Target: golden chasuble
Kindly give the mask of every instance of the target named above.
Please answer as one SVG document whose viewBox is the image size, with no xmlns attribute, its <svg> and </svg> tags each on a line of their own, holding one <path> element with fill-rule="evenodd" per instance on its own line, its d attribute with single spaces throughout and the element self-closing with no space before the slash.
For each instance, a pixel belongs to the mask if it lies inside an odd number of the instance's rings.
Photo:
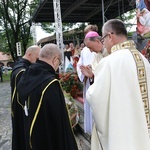
<svg viewBox="0 0 150 150">
<path fill-rule="evenodd" d="M 120 50 L 129 49 L 131 53 L 132 54 L 136 64 L 137 68 L 137 73 L 140 89 L 143 102 L 146 118 L 147 123 L 148 127 L 149 135 L 150 133 L 150 112 L 149 103 L 147 83 L 146 73 L 144 63 L 139 51 L 137 50 L 134 42 L 132 41 L 126 41 L 124 42 L 113 46 L 111 50 L 112 53 L 118 50 Z"/>
</svg>

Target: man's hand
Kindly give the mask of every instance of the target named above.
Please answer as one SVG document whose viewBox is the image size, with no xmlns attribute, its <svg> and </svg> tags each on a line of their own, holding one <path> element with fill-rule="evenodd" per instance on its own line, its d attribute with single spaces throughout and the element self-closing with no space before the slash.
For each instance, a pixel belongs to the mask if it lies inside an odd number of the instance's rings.
<svg viewBox="0 0 150 150">
<path fill-rule="evenodd" d="M 80 67 L 82 74 L 86 76 L 87 77 L 92 78 L 94 74 L 93 74 L 92 70 L 91 65 L 83 66 L 82 64 Z"/>
</svg>

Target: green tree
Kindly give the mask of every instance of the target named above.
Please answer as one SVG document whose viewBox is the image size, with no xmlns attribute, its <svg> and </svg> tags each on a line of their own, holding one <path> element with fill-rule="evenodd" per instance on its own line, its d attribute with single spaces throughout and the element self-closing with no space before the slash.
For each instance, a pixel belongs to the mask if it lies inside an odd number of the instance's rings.
<svg viewBox="0 0 150 150">
<path fill-rule="evenodd" d="M 32 40 L 30 32 L 31 24 L 32 26 L 31 19 L 31 15 L 33 12 L 35 8 L 38 3 L 38 0 L 32 0 L 29 4 L 28 0 L 1 0 L 0 3 L 0 30 L 1 40 L 0 42 L 1 46 L 1 50 L 5 52 L 9 52 L 14 60 L 17 60 L 18 58 L 17 54 L 16 45 L 17 42 L 21 42 L 22 50 L 23 54 L 30 43 L 31 45 Z"/>
<path fill-rule="evenodd" d="M 122 14 L 116 18 L 122 19 L 121 20 L 125 22 L 123 23 L 125 23 L 127 28 L 131 29 L 133 25 L 135 25 L 137 23 L 136 20 L 136 12 L 134 8 L 132 9 L 134 10 L 131 10 L 124 14 Z M 134 31 L 130 31 L 129 29 L 128 36 L 132 36 L 133 32 Z"/>
<path fill-rule="evenodd" d="M 83 25 L 85 28 L 85 23 L 67 23 L 63 22 L 62 25 L 62 31 L 65 32 L 63 31 L 68 31 L 74 27 L 75 25 L 77 28 L 81 28 L 79 29 L 83 28 Z M 43 30 L 49 33 L 50 33 L 54 32 L 55 34 L 55 23 L 51 23 L 46 22 L 42 23 L 39 23 L 39 24 Z"/>
</svg>

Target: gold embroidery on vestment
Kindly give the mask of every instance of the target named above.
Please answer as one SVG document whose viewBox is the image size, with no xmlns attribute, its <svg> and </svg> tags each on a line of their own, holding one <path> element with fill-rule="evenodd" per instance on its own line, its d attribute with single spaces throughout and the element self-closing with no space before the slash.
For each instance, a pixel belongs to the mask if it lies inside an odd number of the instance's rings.
<svg viewBox="0 0 150 150">
<path fill-rule="evenodd" d="M 145 69 L 145 66 L 139 51 L 136 48 L 134 41 L 130 40 L 132 41 L 126 41 L 113 46 L 111 49 L 111 51 L 112 53 L 118 50 L 122 50 L 126 49 L 130 50 L 131 53 L 135 61 L 137 68 L 137 73 L 139 84 L 140 89 L 143 103 L 146 119 L 148 127 L 149 134 L 150 132 L 150 113 L 149 102 L 147 85 L 147 81 Z"/>
</svg>

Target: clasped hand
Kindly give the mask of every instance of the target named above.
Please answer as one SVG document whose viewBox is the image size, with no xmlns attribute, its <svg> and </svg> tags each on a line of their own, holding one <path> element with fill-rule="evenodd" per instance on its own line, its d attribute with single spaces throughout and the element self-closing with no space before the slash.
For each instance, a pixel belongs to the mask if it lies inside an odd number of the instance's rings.
<svg viewBox="0 0 150 150">
<path fill-rule="evenodd" d="M 80 67 L 82 74 L 86 76 L 87 77 L 92 78 L 93 76 L 92 68 L 91 65 L 83 66 L 82 64 Z"/>
</svg>

